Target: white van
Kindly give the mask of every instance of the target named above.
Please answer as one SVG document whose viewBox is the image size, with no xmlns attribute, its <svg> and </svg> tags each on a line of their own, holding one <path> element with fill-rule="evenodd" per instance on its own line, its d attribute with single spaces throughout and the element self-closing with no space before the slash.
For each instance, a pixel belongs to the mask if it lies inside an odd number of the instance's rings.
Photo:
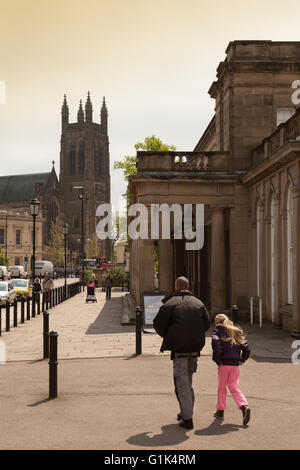
<svg viewBox="0 0 300 470">
<path fill-rule="evenodd" d="M 36 261 L 35 264 L 35 274 L 38 276 L 44 277 L 46 273 L 52 276 L 54 272 L 54 267 L 52 262 L 48 261 Z"/>
<path fill-rule="evenodd" d="M 9 266 L 8 269 L 12 278 L 22 278 L 26 279 L 28 277 L 28 273 L 25 270 L 23 266 L 19 265 L 15 265 L 13 266 Z"/>
</svg>

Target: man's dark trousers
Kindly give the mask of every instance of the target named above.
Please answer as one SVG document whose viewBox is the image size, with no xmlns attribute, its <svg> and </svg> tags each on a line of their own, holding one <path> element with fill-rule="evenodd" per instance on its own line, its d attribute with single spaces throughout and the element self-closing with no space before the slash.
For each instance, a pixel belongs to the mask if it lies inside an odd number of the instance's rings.
<svg viewBox="0 0 300 470">
<path fill-rule="evenodd" d="M 192 379 L 193 373 L 195 373 L 197 369 L 197 361 L 198 353 L 184 353 L 186 354 L 175 353 L 173 361 L 173 373 L 175 388 L 175 392 L 180 408 L 180 413 L 183 420 L 188 420 L 193 418 L 193 411 L 194 403 L 195 399 L 194 392 L 192 385 Z"/>
<path fill-rule="evenodd" d="M 106 287 L 106 298 L 109 298 L 110 300 L 111 296 L 111 287 Z"/>
</svg>

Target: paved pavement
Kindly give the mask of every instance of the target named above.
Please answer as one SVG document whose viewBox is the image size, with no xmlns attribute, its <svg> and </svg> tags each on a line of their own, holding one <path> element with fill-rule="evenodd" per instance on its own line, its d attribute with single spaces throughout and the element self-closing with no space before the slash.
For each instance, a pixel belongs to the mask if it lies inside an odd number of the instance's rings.
<svg viewBox="0 0 300 470">
<path fill-rule="evenodd" d="M 161 339 L 155 334 L 143 334 L 143 356 L 135 357 L 135 337 L 134 326 L 120 326 L 122 293 L 114 291 L 112 300 L 106 303 L 103 292 L 97 292 L 98 304 L 85 304 L 85 292 L 50 310 L 50 326 L 59 332 L 58 399 L 48 401 L 48 361 L 42 361 L 42 317 L 37 317 L 2 335 L 7 349 L 7 363 L 0 365 L 0 413 L 1 430 L 0 437 L 0 449 L 164 449 L 168 450 L 227 449 L 299 449 L 300 409 L 300 364 L 291 364 L 291 356 L 293 339 L 285 332 L 274 330 L 269 324 L 263 327 L 244 325 L 252 350 L 252 356 L 242 368 L 240 386 L 249 401 L 252 411 L 252 416 L 249 426 L 243 427 L 241 423 L 241 414 L 229 395 L 224 423 L 215 422 L 212 416 L 216 405 L 217 369 L 211 359 L 210 344 L 208 340 L 198 364 L 198 370 L 194 378 L 196 401 L 194 417 L 195 428 L 191 431 L 182 430 L 176 422 L 177 404 L 173 391 L 172 366 L 168 353 L 159 354 Z"/>
<path fill-rule="evenodd" d="M 50 330 L 55 330 L 59 333 L 58 353 L 60 359 L 129 356 L 135 353 L 135 325 L 121 326 L 122 308 L 122 298 L 125 294 L 121 292 L 114 292 L 110 301 L 106 301 L 105 294 L 97 288 L 97 303 L 85 303 L 86 292 L 81 293 L 50 310 Z M 6 361 L 33 360 L 42 359 L 43 329 L 43 319 L 41 314 L 23 324 L 19 324 L 17 328 L 12 328 L 10 332 L 2 332 L 2 339 L 6 346 Z M 276 330 L 266 323 L 261 330 L 258 325 L 251 326 L 245 323 L 243 326 L 247 334 L 252 351 L 252 357 L 258 360 L 265 358 L 279 360 L 283 362 L 290 362 L 292 353 L 292 344 L 293 340 L 288 333 Z M 144 333 L 142 339 L 142 346 L 143 354 L 158 355 L 162 339 L 158 335 Z M 201 355 L 211 355 L 210 341 L 208 341 Z M 2 320 L 2 328 L 4 325 L 4 314 Z M 211 329 L 206 335 L 211 335 Z"/>
</svg>

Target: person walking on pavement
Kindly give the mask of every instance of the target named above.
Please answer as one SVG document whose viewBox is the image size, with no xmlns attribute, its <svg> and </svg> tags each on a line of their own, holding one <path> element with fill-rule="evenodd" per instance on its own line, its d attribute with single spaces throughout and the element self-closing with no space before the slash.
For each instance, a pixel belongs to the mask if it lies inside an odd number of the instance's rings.
<svg viewBox="0 0 300 470">
<path fill-rule="evenodd" d="M 45 291 L 46 299 L 47 300 L 49 301 L 50 296 L 50 292 L 52 288 L 53 290 L 54 284 L 52 278 L 50 277 L 48 273 L 46 273 L 44 279 L 43 278 L 42 288 L 44 293 Z"/>
<path fill-rule="evenodd" d="M 107 277 L 105 279 L 106 298 L 106 299 L 110 299 L 111 297 L 112 280 L 110 273 L 108 273 Z"/>
<path fill-rule="evenodd" d="M 180 426 L 187 429 L 193 429 L 193 411 L 195 398 L 192 383 L 192 378 L 197 368 L 197 359 L 205 344 L 205 332 L 209 329 L 211 321 L 208 313 L 204 304 L 189 291 L 189 282 L 187 278 L 183 277 L 178 277 L 175 283 L 175 292 L 171 295 L 162 300 L 163 304 L 160 309 L 153 322 L 154 327 L 156 331 L 163 339 L 161 351 L 171 350 L 171 360 L 173 360 L 173 374 L 176 396 L 179 403 L 180 411 L 177 417 Z"/>
<path fill-rule="evenodd" d="M 238 387 L 239 383 L 240 370 L 239 366 L 244 364 L 249 357 L 250 353 L 249 345 L 244 336 L 242 329 L 234 325 L 232 321 L 224 314 L 218 314 L 215 318 L 215 323 L 216 327 L 212 334 L 212 344 L 213 354 L 212 358 L 218 366 L 218 394 L 217 409 L 214 415 L 215 418 L 223 420 L 224 416 L 224 411 L 226 407 L 226 396 L 227 394 L 226 387 L 228 387 L 234 400 L 239 408 L 242 412 L 244 426 L 250 421 L 250 408 L 245 397 Z"/>
<path fill-rule="evenodd" d="M 42 289 L 40 281 L 39 277 L 35 278 L 33 285 L 33 297 L 36 302 L 38 298 L 38 294 L 40 294 Z"/>
</svg>

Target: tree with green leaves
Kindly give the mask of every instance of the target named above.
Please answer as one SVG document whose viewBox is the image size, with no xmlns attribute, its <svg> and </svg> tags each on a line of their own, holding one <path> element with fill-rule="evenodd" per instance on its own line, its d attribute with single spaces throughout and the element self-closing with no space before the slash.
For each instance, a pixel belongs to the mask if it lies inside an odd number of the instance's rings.
<svg viewBox="0 0 300 470">
<path fill-rule="evenodd" d="M 6 257 L 4 253 L 2 253 L 2 246 L 0 243 L 0 265 L 3 266 L 8 266 L 9 262 L 9 258 Z"/>
<path fill-rule="evenodd" d="M 86 243 L 85 250 L 85 254 L 87 259 L 91 259 L 100 255 L 100 251 L 99 240 L 95 232 L 91 237 L 91 239 Z"/>
<path fill-rule="evenodd" d="M 44 251 L 46 255 L 48 255 L 56 266 L 61 266 L 64 262 L 64 254 L 65 250 L 64 245 L 63 222 L 57 216 L 56 221 L 51 223 L 50 236 L 49 241 Z"/>
<path fill-rule="evenodd" d="M 135 146 L 136 151 L 140 150 L 149 151 L 175 151 L 176 147 L 173 145 L 164 144 L 161 139 L 153 135 L 145 138 L 143 142 L 138 142 Z M 137 160 L 137 156 L 125 156 L 123 160 L 114 162 L 114 169 L 122 169 L 125 178 L 128 182 L 128 177 L 137 173 L 137 165 L 136 167 Z"/>
</svg>

